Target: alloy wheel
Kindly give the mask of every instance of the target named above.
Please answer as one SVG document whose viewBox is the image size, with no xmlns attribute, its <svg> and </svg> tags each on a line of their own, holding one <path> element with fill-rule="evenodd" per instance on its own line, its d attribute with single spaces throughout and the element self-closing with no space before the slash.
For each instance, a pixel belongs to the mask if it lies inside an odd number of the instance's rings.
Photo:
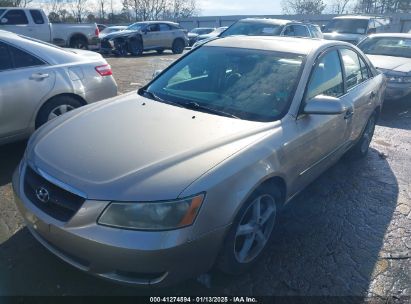
<svg viewBox="0 0 411 304">
<path fill-rule="evenodd" d="M 275 221 L 276 221 L 277 209 L 275 199 L 270 195 L 264 194 L 259 196 L 248 206 L 241 219 L 237 228 L 235 236 L 234 249 L 235 258 L 240 263 L 248 263 L 255 259 L 260 253 L 261 253 L 269 239 L 274 227 Z"/>
<path fill-rule="evenodd" d="M 60 105 L 56 107 L 51 110 L 48 116 L 48 121 L 49 121 L 57 117 L 70 111 L 75 109 L 76 108 L 70 105 L 64 104 L 65 105 Z"/>
</svg>

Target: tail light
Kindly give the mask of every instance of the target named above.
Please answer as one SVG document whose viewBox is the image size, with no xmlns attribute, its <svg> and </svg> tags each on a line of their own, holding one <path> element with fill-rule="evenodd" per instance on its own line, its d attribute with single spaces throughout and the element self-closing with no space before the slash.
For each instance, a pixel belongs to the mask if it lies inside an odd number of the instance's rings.
<svg viewBox="0 0 411 304">
<path fill-rule="evenodd" d="M 97 26 L 95 30 L 95 34 L 98 38 L 100 32 Z"/>
<path fill-rule="evenodd" d="M 108 76 L 112 75 L 112 70 L 110 65 L 108 64 L 104 65 L 103 65 L 95 67 L 95 69 L 99 75 L 104 76 Z"/>
</svg>

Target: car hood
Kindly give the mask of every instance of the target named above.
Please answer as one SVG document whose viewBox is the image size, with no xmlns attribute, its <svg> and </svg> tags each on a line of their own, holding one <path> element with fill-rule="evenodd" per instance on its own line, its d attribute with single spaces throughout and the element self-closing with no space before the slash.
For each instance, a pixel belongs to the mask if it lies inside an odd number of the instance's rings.
<svg viewBox="0 0 411 304">
<path fill-rule="evenodd" d="M 195 38 L 199 36 L 198 34 L 189 32 L 187 34 L 188 38 Z"/>
<path fill-rule="evenodd" d="M 365 37 L 364 35 L 360 34 L 341 33 L 332 32 L 334 33 L 323 33 L 323 35 L 324 39 L 331 40 L 347 41 L 352 42 L 350 41 L 358 42 Z"/>
<path fill-rule="evenodd" d="M 184 189 L 206 172 L 240 150 L 273 130 L 271 124 L 241 120 L 199 112 L 177 107 L 147 99 L 134 93 L 97 103 L 72 112 L 49 123 L 35 133 L 27 149 L 27 161 L 35 169 L 39 169 L 55 179 L 91 199 L 102 200 L 136 201 L 148 201 L 172 199 L 177 198 Z"/>
<path fill-rule="evenodd" d="M 379 69 L 386 70 L 391 70 L 397 72 L 402 72 L 407 73 L 411 72 L 411 58 L 399 57 L 388 56 L 378 55 L 371 55 L 367 54 L 367 56 L 374 66 Z"/>
<path fill-rule="evenodd" d="M 139 32 L 140 31 L 127 30 L 123 30 L 121 31 L 110 33 L 106 35 L 101 39 L 113 39 L 119 37 L 126 37 L 132 34 Z"/>
</svg>

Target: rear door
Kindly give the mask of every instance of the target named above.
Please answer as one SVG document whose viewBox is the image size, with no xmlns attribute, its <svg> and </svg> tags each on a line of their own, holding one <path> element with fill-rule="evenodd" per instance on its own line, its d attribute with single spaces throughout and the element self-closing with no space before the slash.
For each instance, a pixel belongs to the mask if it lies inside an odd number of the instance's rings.
<svg viewBox="0 0 411 304">
<path fill-rule="evenodd" d="M 23 132 L 30 126 L 30 122 L 44 97 L 52 90 L 55 80 L 55 75 L 46 62 L 39 58 L 25 51 L 1 41 L 0 42 L 0 137 L 5 137 Z"/>
<path fill-rule="evenodd" d="M 176 34 L 176 30 L 173 30 L 168 24 L 162 23 L 160 25 L 159 23 L 159 28 L 160 32 L 159 37 L 159 44 L 161 47 L 165 47 L 169 48 L 172 46 L 173 40 Z"/>
<path fill-rule="evenodd" d="M 341 56 L 344 68 L 344 74 L 347 92 L 347 96 L 353 107 L 352 124 L 352 128 L 350 136 L 350 140 L 354 140 L 359 137 L 364 127 L 374 108 L 374 102 L 378 94 L 378 90 L 374 81 L 372 81 L 372 75 L 370 69 L 363 58 L 354 50 L 346 47 L 340 49 Z"/>
</svg>

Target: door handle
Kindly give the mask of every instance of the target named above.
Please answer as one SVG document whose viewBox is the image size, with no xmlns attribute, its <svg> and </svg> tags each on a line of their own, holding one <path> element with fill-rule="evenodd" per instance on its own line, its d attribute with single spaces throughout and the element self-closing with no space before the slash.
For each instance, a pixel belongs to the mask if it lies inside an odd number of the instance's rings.
<svg viewBox="0 0 411 304">
<path fill-rule="evenodd" d="M 348 119 L 352 117 L 354 113 L 353 109 L 348 109 L 350 110 L 347 110 L 345 114 L 344 119 Z"/>
<path fill-rule="evenodd" d="M 32 74 L 30 78 L 32 80 L 36 80 L 40 81 L 49 77 L 49 74 L 43 73 L 34 73 L 36 74 Z"/>
</svg>

